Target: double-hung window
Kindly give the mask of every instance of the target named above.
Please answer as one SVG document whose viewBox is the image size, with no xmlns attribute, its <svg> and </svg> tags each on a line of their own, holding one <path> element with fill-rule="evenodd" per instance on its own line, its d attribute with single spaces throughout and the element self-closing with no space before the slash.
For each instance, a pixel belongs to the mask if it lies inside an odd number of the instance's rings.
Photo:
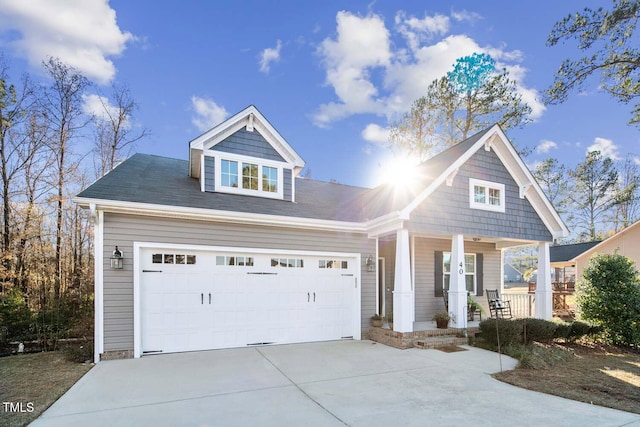
<svg viewBox="0 0 640 427">
<path fill-rule="evenodd" d="M 466 288 L 472 295 L 476 295 L 476 255 L 472 253 L 473 254 L 465 254 L 465 278 Z M 443 252 L 443 279 L 444 281 L 443 286 L 447 291 L 450 287 L 451 265 L 451 252 Z"/>
<path fill-rule="evenodd" d="M 497 183 L 470 178 L 469 181 L 470 203 L 470 208 L 500 212 L 505 212 L 505 185 Z"/>
</svg>

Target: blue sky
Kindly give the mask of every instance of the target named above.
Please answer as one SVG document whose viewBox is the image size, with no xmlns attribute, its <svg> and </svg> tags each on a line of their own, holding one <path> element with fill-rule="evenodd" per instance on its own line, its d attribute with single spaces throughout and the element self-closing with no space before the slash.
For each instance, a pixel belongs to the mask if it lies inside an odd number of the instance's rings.
<svg viewBox="0 0 640 427">
<path fill-rule="evenodd" d="M 579 55 L 574 42 L 550 48 L 544 45 L 554 22 L 585 7 L 611 6 L 609 1 L 564 2 L 543 0 L 534 3 L 495 1 L 402 1 L 339 1 L 192 1 L 176 2 L 80 0 L 0 0 L 0 46 L 15 78 L 25 71 L 41 78 L 40 62 L 49 55 L 59 57 L 97 82 L 91 91 L 107 93 L 111 82 L 126 83 L 139 104 L 132 126 L 148 128 L 153 134 L 137 144 L 134 151 L 186 159 L 188 142 L 216 123 L 253 103 L 307 162 L 313 179 L 338 181 L 347 184 L 369 186 L 377 184 L 390 155 L 383 143 L 388 122 L 409 108 L 411 101 L 423 94 L 429 82 L 450 70 L 456 58 L 476 52 L 488 52 L 517 79 L 523 98 L 533 107 L 533 124 L 507 133 L 518 144 L 535 150 L 525 161 L 530 165 L 552 156 L 571 167 L 583 159 L 588 149 L 599 149 L 616 160 L 630 154 L 640 157 L 640 131 L 626 124 L 632 106 L 621 105 L 598 91 L 595 77 L 584 94 L 573 94 L 563 106 L 543 106 L 540 93 L 552 83 L 554 73 L 564 58 Z M 87 94 L 87 111 L 96 98 Z M 91 147 L 78 142 L 78 152 Z"/>
</svg>

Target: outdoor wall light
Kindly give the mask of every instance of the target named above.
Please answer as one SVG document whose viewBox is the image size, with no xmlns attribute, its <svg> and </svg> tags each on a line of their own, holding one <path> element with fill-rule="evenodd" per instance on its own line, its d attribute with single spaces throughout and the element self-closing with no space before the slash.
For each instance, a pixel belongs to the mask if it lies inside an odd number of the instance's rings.
<svg viewBox="0 0 640 427">
<path fill-rule="evenodd" d="M 368 273 L 369 272 L 374 272 L 375 270 L 375 262 L 373 256 L 374 255 L 369 255 L 366 259 L 365 263 L 366 263 Z"/>
<path fill-rule="evenodd" d="M 123 252 L 119 250 L 117 246 L 115 246 L 115 250 L 114 250 L 112 255 L 110 258 L 110 263 L 111 269 L 123 269 L 123 261 L 124 259 Z"/>
</svg>

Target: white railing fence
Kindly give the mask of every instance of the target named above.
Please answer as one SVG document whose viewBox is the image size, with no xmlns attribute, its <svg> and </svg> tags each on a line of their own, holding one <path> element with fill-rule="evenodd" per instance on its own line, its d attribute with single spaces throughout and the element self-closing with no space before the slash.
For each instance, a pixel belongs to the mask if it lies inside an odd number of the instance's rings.
<svg viewBox="0 0 640 427">
<path fill-rule="evenodd" d="M 502 297 L 503 301 L 510 301 L 512 315 L 519 318 L 530 317 L 535 317 L 535 294 L 513 293 L 507 292 L 503 292 Z"/>
</svg>

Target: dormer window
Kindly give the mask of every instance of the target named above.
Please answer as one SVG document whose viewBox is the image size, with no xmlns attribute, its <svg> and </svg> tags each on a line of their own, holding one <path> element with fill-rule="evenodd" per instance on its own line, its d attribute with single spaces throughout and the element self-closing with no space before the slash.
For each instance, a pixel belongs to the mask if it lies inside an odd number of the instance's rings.
<svg viewBox="0 0 640 427">
<path fill-rule="evenodd" d="M 278 169 L 273 167 L 263 166 L 262 169 L 262 190 L 268 192 L 278 192 Z"/>
<path fill-rule="evenodd" d="M 227 187 L 238 188 L 238 162 L 227 160 L 222 160 L 221 163 L 222 170 L 221 173 L 221 185 Z"/>
<path fill-rule="evenodd" d="M 258 190 L 258 165 L 249 163 L 242 163 L 242 188 L 252 190 Z"/>
<path fill-rule="evenodd" d="M 505 212 L 505 185 L 497 183 L 469 178 L 470 208 L 499 212 Z"/>
<path fill-rule="evenodd" d="M 222 192 L 273 198 L 283 198 L 283 176 L 284 164 L 266 159 L 251 158 L 230 153 L 215 153 L 215 165 L 212 169 L 216 172 L 213 180 L 215 187 L 211 190 Z"/>
</svg>

